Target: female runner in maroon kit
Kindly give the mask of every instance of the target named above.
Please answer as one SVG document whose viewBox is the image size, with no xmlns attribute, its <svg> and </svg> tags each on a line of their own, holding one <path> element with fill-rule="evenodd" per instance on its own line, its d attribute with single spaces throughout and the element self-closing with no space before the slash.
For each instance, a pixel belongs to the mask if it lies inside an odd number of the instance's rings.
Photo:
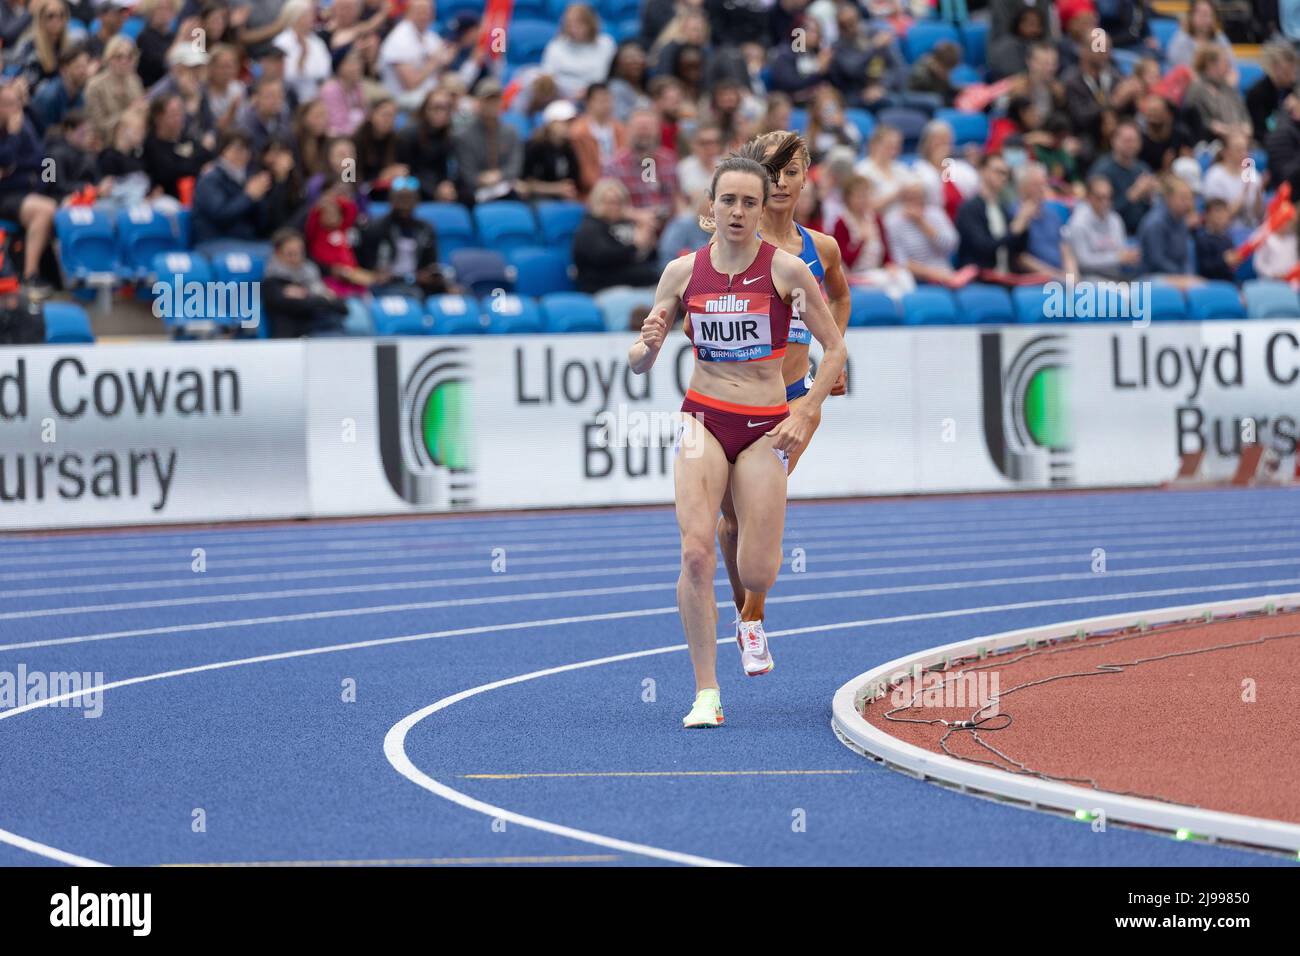
<svg viewBox="0 0 1300 956">
<path fill-rule="evenodd" d="M 769 591 L 779 571 L 789 456 L 801 453 L 812 436 L 817 414 L 846 361 L 846 345 L 805 262 L 763 241 L 756 235 L 774 174 L 788 165 L 798 147 L 797 137 L 763 163 L 733 155 L 718 165 L 710 191 L 716 228 L 714 241 L 694 254 L 678 258 L 665 269 L 657 290 L 655 304 L 628 356 L 631 369 L 639 375 L 652 368 L 679 308 L 685 306 L 696 362 L 683 406 L 674 469 L 677 517 L 681 536 L 682 565 L 677 587 L 678 604 L 694 667 L 697 693 L 694 706 L 683 722 L 686 727 L 711 727 L 724 723 L 716 674 L 717 608 L 714 590 L 716 528 L 724 491 L 730 488 L 738 520 L 737 562 L 740 577 L 747 590 Z M 806 398 L 791 412 L 786 403 L 782 366 L 793 302 L 825 351 L 820 374 Z M 768 672 L 773 664 L 764 638 L 742 648 L 742 664 L 751 676 Z"/>
</svg>

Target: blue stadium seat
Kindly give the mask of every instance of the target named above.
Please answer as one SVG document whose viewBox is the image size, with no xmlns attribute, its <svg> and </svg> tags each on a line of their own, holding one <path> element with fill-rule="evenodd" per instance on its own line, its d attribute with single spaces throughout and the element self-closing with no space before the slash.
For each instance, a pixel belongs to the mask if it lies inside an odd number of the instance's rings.
<svg viewBox="0 0 1300 956">
<path fill-rule="evenodd" d="M 522 247 L 511 251 L 506 259 L 515 272 L 514 288 L 519 295 L 537 297 L 555 292 L 574 291 L 574 285 L 568 271 L 572 258 L 571 248 L 567 247 Z"/>
<path fill-rule="evenodd" d="M 50 301 L 44 305 L 44 316 L 46 331 L 46 342 L 50 344 L 91 344 L 95 339 L 86 311 L 79 306 L 71 303 Z"/>
<path fill-rule="evenodd" d="M 981 146 L 988 140 L 989 130 L 988 117 L 983 113 L 962 111 L 954 109 L 943 109 L 936 112 L 935 119 L 946 121 L 952 128 L 954 133 L 954 141 L 957 146 L 973 143 Z"/>
<path fill-rule="evenodd" d="M 56 215 L 55 225 L 59 246 L 61 265 L 66 277 L 74 282 L 83 282 L 94 276 L 115 275 L 118 271 L 118 251 L 114 224 L 109 214 L 84 206 L 61 208 Z"/>
<path fill-rule="evenodd" d="M 429 297 L 425 304 L 426 312 L 433 319 L 432 334 L 460 335 L 469 334 L 480 334 L 487 331 L 488 319 L 481 311 L 476 300 L 462 295 L 437 295 Z"/>
<path fill-rule="evenodd" d="M 1043 286 L 1027 286 L 1014 288 L 1011 295 L 1014 307 L 1016 319 L 1019 323 L 1033 324 L 1061 320 L 1044 315 L 1044 305 L 1046 297 L 1046 292 Z"/>
<path fill-rule="evenodd" d="M 1111 58 L 1112 62 L 1122 76 L 1130 76 L 1142 59 L 1143 54 L 1135 50 L 1129 50 L 1113 46 L 1111 50 Z"/>
<path fill-rule="evenodd" d="M 525 19 L 544 20 L 551 16 L 550 8 L 552 0 L 514 0 L 511 9 L 512 16 Z M 440 3 L 439 8 L 440 18 L 442 14 Z"/>
<path fill-rule="evenodd" d="M 116 224 L 119 247 L 118 260 L 121 274 L 124 278 L 139 279 L 147 275 L 155 256 L 162 252 L 183 251 L 188 247 L 180 218 L 157 213 L 149 204 L 118 211 Z"/>
<path fill-rule="evenodd" d="M 541 201 L 534 207 L 542 242 L 549 246 L 571 248 L 574 232 L 586 213 L 583 203 L 568 201 Z"/>
<path fill-rule="evenodd" d="M 849 327 L 895 325 L 901 324 L 902 320 L 895 302 L 881 290 L 857 285 L 850 285 L 850 316 Z"/>
<path fill-rule="evenodd" d="M 530 209 L 525 203 L 516 201 L 498 201 L 481 204 L 474 207 L 473 213 L 480 244 L 504 252 L 521 246 L 538 244 L 537 226 Z"/>
<path fill-rule="evenodd" d="M 989 23 L 981 21 L 967 21 L 961 29 L 964 51 L 964 58 L 965 64 L 982 70 L 987 64 L 986 55 L 987 41 L 989 30 Z"/>
<path fill-rule="evenodd" d="M 902 45 L 905 59 L 909 64 L 913 63 L 921 56 L 929 51 L 940 42 L 949 41 L 962 48 L 962 39 L 956 28 L 947 22 L 931 21 L 917 21 L 908 31 Z"/>
<path fill-rule="evenodd" d="M 875 117 L 868 110 L 857 108 L 850 108 L 845 110 L 845 117 L 848 122 L 857 128 L 861 135 L 863 146 L 867 143 L 875 129 L 876 123 Z"/>
<path fill-rule="evenodd" d="M 605 31 L 618 43 L 637 38 L 641 32 L 641 23 L 638 17 L 632 17 L 606 22 Z"/>
<path fill-rule="evenodd" d="M 484 5 L 481 0 L 439 0 L 436 6 L 438 19 L 450 22 L 458 13 L 472 13 L 478 16 L 482 15 Z"/>
<path fill-rule="evenodd" d="M 512 110 L 507 110 L 502 112 L 500 116 L 501 122 L 514 128 L 521 142 L 526 142 L 534 128 L 533 121 L 528 115 Z"/>
<path fill-rule="evenodd" d="M 1149 22 L 1152 35 L 1157 39 L 1162 52 L 1166 50 L 1171 40 L 1180 28 L 1180 22 L 1177 18 L 1157 17 L 1152 17 Z"/>
<path fill-rule="evenodd" d="M 254 282 L 262 279 L 266 263 L 261 257 L 247 252 L 226 252 L 213 257 L 211 261 L 213 277 L 217 282 L 242 281 Z"/>
<path fill-rule="evenodd" d="M 1236 288 L 1230 282 L 1214 281 L 1189 290 L 1187 296 L 1189 318 L 1199 321 L 1222 319 L 1246 319 L 1246 312 Z"/>
<path fill-rule="evenodd" d="M 1186 302 L 1181 291 L 1177 288 L 1166 283 L 1155 281 L 1146 286 L 1150 289 L 1150 300 L 1151 318 L 1152 322 L 1179 321 L 1186 320 L 1187 316 Z"/>
<path fill-rule="evenodd" d="M 877 115 L 878 124 L 894 127 L 900 131 L 904 139 L 902 152 L 914 152 L 924 127 L 929 121 L 929 117 L 926 113 L 910 108 L 889 107 L 881 110 Z"/>
<path fill-rule="evenodd" d="M 916 110 L 925 114 L 928 120 L 938 110 L 944 108 L 945 102 L 939 94 L 926 92 L 904 90 L 890 93 L 881 102 L 882 108 L 890 107 Z"/>
<path fill-rule="evenodd" d="M 507 293 L 487 296 L 480 300 L 480 308 L 488 320 L 488 332 L 498 334 L 540 334 L 544 330 L 542 317 L 537 304 L 532 298 Z"/>
<path fill-rule="evenodd" d="M 643 0 L 598 0 L 596 7 L 601 18 L 605 21 L 638 18 Z M 560 5 L 558 12 L 562 13 L 563 9 L 571 4 L 575 0 L 553 0 Z"/>
<path fill-rule="evenodd" d="M 973 284 L 956 291 L 956 299 L 961 321 L 979 324 L 1010 324 L 1016 320 L 1011 298 L 1006 289 L 1000 286 L 981 284 Z"/>
<path fill-rule="evenodd" d="M 192 320 L 217 322 L 217 318 L 207 314 L 206 295 L 203 302 L 188 301 L 184 293 L 184 284 L 189 282 L 208 283 L 212 282 L 212 273 L 210 265 L 204 257 L 195 253 L 182 251 L 155 254 L 149 273 L 158 281 L 172 287 L 166 294 L 170 296 L 171 307 L 163 309 L 162 319 L 170 328 L 182 327 Z M 236 324 L 237 318 L 229 315 L 229 322 L 219 324 Z"/>
<path fill-rule="evenodd" d="M 806 130 L 808 126 L 809 118 L 807 109 L 800 107 L 792 107 L 790 114 L 790 125 L 792 130 L 798 132 L 802 132 Z"/>
<path fill-rule="evenodd" d="M 971 85 L 982 83 L 984 79 L 983 73 L 975 68 L 965 64 L 959 64 L 949 73 L 949 79 L 953 86 L 959 89 Z"/>
<path fill-rule="evenodd" d="M 956 324 L 958 320 L 956 303 L 951 292 L 945 288 L 929 285 L 921 285 L 913 292 L 904 295 L 902 301 L 903 323 L 909 325 L 934 324 Z"/>
<path fill-rule="evenodd" d="M 443 202 L 420 203 L 415 209 L 415 217 L 433 226 L 436 234 L 440 262 L 449 263 L 451 252 L 474 245 L 474 227 L 468 211 L 465 207 L 457 203 Z"/>
<path fill-rule="evenodd" d="M 1295 292 L 1287 283 L 1275 280 L 1255 279 L 1244 284 L 1243 289 L 1247 317 L 1254 319 L 1267 319 L 1300 318 L 1300 300 Z"/>
<path fill-rule="evenodd" d="M 1264 70 L 1259 64 L 1238 59 L 1237 66 L 1239 77 L 1239 90 L 1243 95 L 1265 75 Z"/>
<path fill-rule="evenodd" d="M 499 288 L 511 291 L 505 260 L 501 253 L 489 249 L 467 248 L 454 251 L 451 256 L 451 265 L 458 283 L 470 289 L 475 296 L 486 295 Z"/>
<path fill-rule="evenodd" d="M 546 330 L 550 332 L 569 333 L 603 332 L 607 329 L 603 316 L 591 297 L 582 293 L 554 293 L 541 298 L 541 308 Z"/>
<path fill-rule="evenodd" d="M 146 25 L 146 21 L 144 17 L 132 15 L 124 22 L 121 30 L 121 34 L 133 40 L 137 38 Z"/>
<path fill-rule="evenodd" d="M 372 221 L 381 219 L 390 213 L 391 206 L 389 202 L 371 201 L 367 205 L 366 214 L 367 218 Z"/>
<path fill-rule="evenodd" d="M 411 335 L 428 334 L 433 330 L 435 319 L 425 311 L 418 300 L 403 295 L 382 295 L 373 297 L 370 303 L 370 308 L 375 334 L 383 336 L 388 335 Z"/>
<path fill-rule="evenodd" d="M 558 21 L 512 18 L 507 31 L 506 55 L 508 62 L 515 65 L 534 64 L 540 61 L 545 47 L 558 30 Z"/>
</svg>

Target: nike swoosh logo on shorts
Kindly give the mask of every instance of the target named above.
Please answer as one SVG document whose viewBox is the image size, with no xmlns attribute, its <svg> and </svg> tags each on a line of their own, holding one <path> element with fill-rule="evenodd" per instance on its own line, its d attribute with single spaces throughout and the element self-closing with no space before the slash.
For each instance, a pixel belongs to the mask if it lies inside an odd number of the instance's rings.
<svg viewBox="0 0 1300 956">
<path fill-rule="evenodd" d="M 756 276 L 746 280 L 742 280 L 742 285 L 747 285 L 762 278 L 762 276 Z"/>
<path fill-rule="evenodd" d="M 757 427 L 763 425 L 768 424 L 772 421 L 770 420 L 755 423 L 751 421 L 747 421 L 748 428 Z"/>
</svg>

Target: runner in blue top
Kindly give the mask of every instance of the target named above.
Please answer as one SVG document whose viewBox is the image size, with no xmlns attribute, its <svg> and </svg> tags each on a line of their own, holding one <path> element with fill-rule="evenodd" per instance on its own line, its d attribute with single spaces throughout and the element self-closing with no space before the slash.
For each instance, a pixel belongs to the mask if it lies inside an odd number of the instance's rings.
<svg viewBox="0 0 1300 956">
<path fill-rule="evenodd" d="M 803 227 L 794 221 L 794 213 L 807 180 L 810 158 L 806 143 L 802 149 L 773 181 L 769 198 L 762 215 L 760 233 L 763 240 L 804 260 L 819 283 L 833 318 L 842 335 L 847 326 L 850 310 L 850 292 L 838 245 L 831 236 Z M 743 587 L 737 568 L 738 533 L 735 509 L 729 492 L 723 499 L 718 536 L 737 608 L 736 627 L 737 642 L 741 641 L 742 622 L 757 622 L 761 630 L 767 593 L 749 592 Z M 795 303 L 791 313 L 787 347 L 782 369 L 789 405 L 796 405 L 810 388 L 808 347 L 813 338 Z M 777 131 L 758 136 L 748 142 L 741 152 L 760 162 L 792 134 L 787 131 Z M 846 391 L 845 373 L 841 372 L 831 391 L 830 395 L 843 395 Z M 788 472 L 792 473 L 805 447 L 790 456 Z M 819 409 L 814 426 L 820 422 Z"/>
</svg>

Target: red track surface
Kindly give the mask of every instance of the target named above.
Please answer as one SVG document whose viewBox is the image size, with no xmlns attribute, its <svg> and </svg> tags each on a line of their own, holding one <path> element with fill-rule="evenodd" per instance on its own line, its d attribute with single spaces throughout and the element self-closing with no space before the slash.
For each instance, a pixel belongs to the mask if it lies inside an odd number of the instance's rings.
<svg viewBox="0 0 1300 956">
<path fill-rule="evenodd" d="M 1300 737 L 1296 712 L 1300 697 L 1300 612 L 1255 616 L 1205 624 L 1164 626 L 1141 634 L 1116 634 L 998 656 L 964 666 L 997 678 L 998 712 L 1012 719 L 1006 729 L 991 729 L 1007 722 L 1005 716 L 995 718 L 977 731 L 982 741 L 1033 771 L 1087 788 L 1091 778 L 1100 789 L 1209 809 L 1300 823 Z M 957 703 L 953 666 L 947 699 L 931 695 L 932 706 L 913 706 L 911 680 L 901 684 L 902 697 L 887 695 L 863 706 L 867 721 L 901 740 L 939 753 L 946 726 L 900 722 L 885 717 L 954 721 L 971 719 L 982 698 L 959 708 L 937 705 Z M 1008 771 L 1015 767 L 979 744 L 970 731 L 956 731 L 947 736 L 947 749 L 953 756 L 990 762 Z M 1099 665 L 1130 663 L 1173 653 L 1185 655 L 1125 666 L 1119 674 L 1096 670 Z M 1067 674 L 1083 674 L 1019 689 L 1026 682 Z M 934 687 L 942 675 L 928 676 L 922 687 Z M 1278 639 L 1212 650 L 1271 637 Z M 1253 681 L 1254 701 L 1248 699 L 1248 681 Z"/>
</svg>

